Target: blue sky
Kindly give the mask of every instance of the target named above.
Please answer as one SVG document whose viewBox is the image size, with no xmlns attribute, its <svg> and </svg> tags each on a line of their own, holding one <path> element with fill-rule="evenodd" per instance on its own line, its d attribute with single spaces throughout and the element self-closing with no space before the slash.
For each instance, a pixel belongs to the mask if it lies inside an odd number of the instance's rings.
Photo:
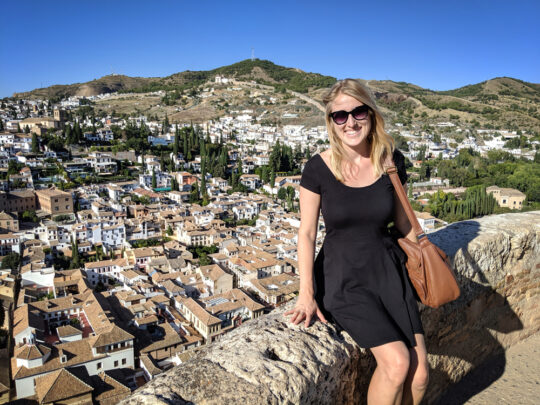
<svg viewBox="0 0 540 405">
<path fill-rule="evenodd" d="M 206 70 L 248 59 L 253 47 L 257 58 L 270 60 L 277 64 L 341 78 L 350 77 L 368 79 L 404 81 L 437 90 L 448 90 L 500 76 L 508 76 L 535 83 L 540 82 L 540 1 L 437 1 L 375 1 L 371 2 L 285 1 L 194 1 L 83 0 L 55 1 L 29 0 L 23 1 L 7 0 L 0 8 L 0 98 L 13 93 L 53 85 L 88 81 L 113 72 L 133 76 L 165 76 L 185 70 Z"/>
</svg>

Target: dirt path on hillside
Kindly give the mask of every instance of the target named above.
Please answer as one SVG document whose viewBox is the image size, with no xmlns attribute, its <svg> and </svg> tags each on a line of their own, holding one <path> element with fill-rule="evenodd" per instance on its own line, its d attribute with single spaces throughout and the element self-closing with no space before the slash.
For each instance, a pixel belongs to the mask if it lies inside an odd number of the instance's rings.
<svg viewBox="0 0 540 405">
<path fill-rule="evenodd" d="M 455 405 L 459 404 L 474 405 L 481 405 L 504 404 L 535 405 L 540 403 L 540 332 L 530 337 L 506 350 L 505 354 L 491 358 L 446 392 L 442 399 L 436 404 L 440 405 Z M 503 374 L 485 390 L 471 397 L 471 393 L 477 392 L 476 386 L 481 386 L 481 381 L 488 381 L 495 375 L 501 367 L 505 367 Z"/>
</svg>

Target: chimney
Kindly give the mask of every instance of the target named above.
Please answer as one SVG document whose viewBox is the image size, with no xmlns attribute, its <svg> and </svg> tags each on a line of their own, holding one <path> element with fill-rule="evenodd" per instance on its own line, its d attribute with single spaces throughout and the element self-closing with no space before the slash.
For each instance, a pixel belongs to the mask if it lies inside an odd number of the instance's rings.
<svg viewBox="0 0 540 405">
<path fill-rule="evenodd" d="M 67 357 L 64 353 L 62 349 L 60 349 L 58 353 L 59 353 L 59 358 L 61 363 L 66 363 L 67 361 Z"/>
</svg>

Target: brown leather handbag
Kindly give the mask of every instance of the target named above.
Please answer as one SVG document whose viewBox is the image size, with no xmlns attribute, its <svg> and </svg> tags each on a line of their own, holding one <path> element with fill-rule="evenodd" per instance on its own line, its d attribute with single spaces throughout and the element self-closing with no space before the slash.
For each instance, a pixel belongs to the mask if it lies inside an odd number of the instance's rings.
<svg viewBox="0 0 540 405">
<path fill-rule="evenodd" d="M 416 243 L 406 238 L 399 238 L 398 243 L 407 256 L 406 266 L 410 280 L 422 303 L 430 307 L 437 308 L 442 305 L 458 298 L 460 294 L 460 290 L 454 272 L 451 267 L 448 255 L 429 240 L 423 231 L 414 213 L 397 173 L 397 169 L 390 158 L 385 163 L 385 169 L 390 178 L 411 225 L 416 235 L 418 242 Z"/>
</svg>

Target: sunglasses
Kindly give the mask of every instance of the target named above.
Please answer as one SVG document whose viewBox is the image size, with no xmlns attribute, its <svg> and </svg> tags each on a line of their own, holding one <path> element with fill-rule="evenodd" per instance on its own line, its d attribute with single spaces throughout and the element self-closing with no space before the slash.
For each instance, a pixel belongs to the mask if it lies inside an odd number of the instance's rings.
<svg viewBox="0 0 540 405">
<path fill-rule="evenodd" d="M 342 125 L 346 123 L 350 114 L 356 120 L 362 120 L 367 119 L 370 108 L 366 105 L 362 105 L 357 107 L 350 111 L 346 111 L 342 110 L 333 112 L 329 114 L 336 125 Z"/>
</svg>

